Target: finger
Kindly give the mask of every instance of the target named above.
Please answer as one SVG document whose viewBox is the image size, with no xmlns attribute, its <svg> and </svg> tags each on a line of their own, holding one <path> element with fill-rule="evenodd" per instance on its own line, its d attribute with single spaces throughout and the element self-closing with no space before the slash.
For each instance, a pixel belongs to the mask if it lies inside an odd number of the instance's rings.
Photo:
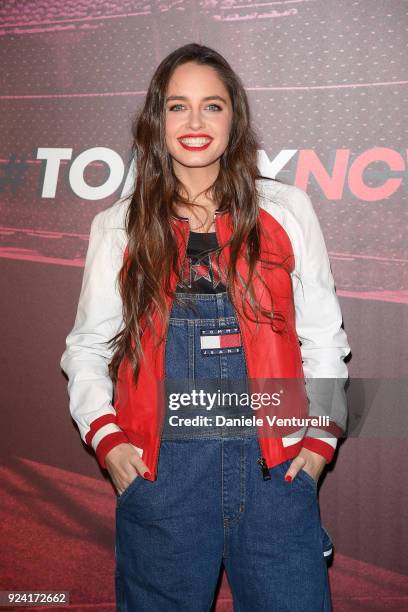
<svg viewBox="0 0 408 612">
<path fill-rule="evenodd" d="M 123 490 L 126 484 L 128 478 L 127 473 L 124 469 L 120 468 L 113 468 L 112 466 L 108 466 L 108 471 L 112 482 L 114 486 L 118 493 Z"/>
<path fill-rule="evenodd" d="M 117 479 L 115 485 L 119 494 L 121 495 L 130 485 L 136 478 L 140 477 L 136 470 L 132 470 L 131 472 L 127 472 L 123 478 L 119 479 Z"/>
<path fill-rule="evenodd" d="M 292 461 L 285 475 L 285 480 L 289 482 L 293 480 L 296 476 L 299 471 L 303 468 L 306 463 L 306 459 L 305 458 L 301 456 L 296 456 Z"/>
<path fill-rule="evenodd" d="M 138 474 L 132 465 L 127 464 L 123 467 L 111 471 L 111 477 L 117 491 L 122 493 L 129 485 Z"/>
<path fill-rule="evenodd" d="M 134 454 L 136 455 L 132 455 L 129 459 L 129 463 L 136 468 L 137 471 L 140 476 L 146 477 L 150 476 L 150 472 L 148 467 L 146 465 L 142 460 L 138 454 Z"/>
<path fill-rule="evenodd" d="M 114 483 L 115 488 L 118 494 L 121 495 L 123 493 L 124 489 L 124 487 L 119 481 L 115 480 Z"/>
</svg>

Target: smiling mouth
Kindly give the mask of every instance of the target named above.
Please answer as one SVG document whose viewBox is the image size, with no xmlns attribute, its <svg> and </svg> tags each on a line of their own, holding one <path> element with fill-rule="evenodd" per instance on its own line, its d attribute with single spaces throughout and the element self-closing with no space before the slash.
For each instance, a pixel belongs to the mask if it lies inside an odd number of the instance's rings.
<svg viewBox="0 0 408 612">
<path fill-rule="evenodd" d="M 213 139 L 209 137 L 184 137 L 178 139 L 179 143 L 187 150 L 194 151 L 199 151 L 208 148 L 211 143 Z"/>
</svg>

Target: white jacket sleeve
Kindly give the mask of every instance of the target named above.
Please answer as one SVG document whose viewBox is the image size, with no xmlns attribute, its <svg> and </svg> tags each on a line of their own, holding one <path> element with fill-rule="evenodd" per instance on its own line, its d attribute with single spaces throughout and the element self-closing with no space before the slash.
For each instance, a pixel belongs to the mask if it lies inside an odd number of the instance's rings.
<svg viewBox="0 0 408 612">
<path fill-rule="evenodd" d="M 107 452 L 116 445 L 122 442 L 128 442 L 126 435 L 116 424 L 116 413 L 112 403 L 113 397 L 113 384 L 108 372 L 108 366 L 113 353 L 107 343 L 123 326 L 122 304 L 117 285 L 117 276 L 121 266 L 126 237 L 120 217 L 124 207 L 115 203 L 112 207 L 97 214 L 92 221 L 83 277 L 75 321 L 72 329 L 66 339 L 66 348 L 59 363 L 69 378 L 68 391 L 70 402 L 70 412 L 73 419 L 77 423 L 82 440 L 93 448 L 102 467 L 107 467 L 104 460 Z"/>
<path fill-rule="evenodd" d="M 337 443 L 337 438 L 345 431 L 347 423 L 347 404 L 344 386 L 348 377 L 348 371 L 344 359 L 350 352 L 347 336 L 342 326 L 342 314 L 336 293 L 328 255 L 320 224 L 309 197 L 304 191 L 295 188 L 295 207 L 294 212 L 299 222 L 295 232 L 298 240 L 294 241 L 295 259 L 295 270 L 292 276 L 296 317 L 296 327 L 301 346 L 301 351 L 310 416 L 329 416 L 330 424 L 326 429 L 309 427 L 303 440 L 303 446 L 324 456 L 328 462 L 332 459 Z"/>
</svg>

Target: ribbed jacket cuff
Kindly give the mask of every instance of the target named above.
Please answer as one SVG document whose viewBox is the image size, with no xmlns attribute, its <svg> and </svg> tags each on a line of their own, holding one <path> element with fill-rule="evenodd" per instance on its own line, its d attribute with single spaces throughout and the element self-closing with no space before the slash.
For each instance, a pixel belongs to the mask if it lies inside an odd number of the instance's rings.
<svg viewBox="0 0 408 612">
<path fill-rule="evenodd" d="M 90 423 L 90 428 L 85 437 L 85 442 L 93 448 L 99 463 L 103 469 L 106 469 L 105 456 L 113 447 L 121 443 L 129 443 L 128 437 L 116 423 L 116 415 L 113 413 L 105 413 Z"/>
<path fill-rule="evenodd" d="M 305 448 L 309 450 L 319 454 L 325 458 L 327 464 L 332 461 L 336 448 L 337 444 L 337 439 L 333 438 L 330 438 L 330 443 L 327 442 L 326 439 L 311 437 L 307 436 L 303 438 L 302 445 Z"/>
<path fill-rule="evenodd" d="M 101 439 L 101 440 L 96 448 L 95 453 L 97 457 L 99 463 L 102 468 L 106 469 L 105 457 L 110 450 L 116 446 L 121 443 L 129 443 L 129 440 L 126 435 L 123 431 L 119 431 L 108 435 Z"/>
</svg>

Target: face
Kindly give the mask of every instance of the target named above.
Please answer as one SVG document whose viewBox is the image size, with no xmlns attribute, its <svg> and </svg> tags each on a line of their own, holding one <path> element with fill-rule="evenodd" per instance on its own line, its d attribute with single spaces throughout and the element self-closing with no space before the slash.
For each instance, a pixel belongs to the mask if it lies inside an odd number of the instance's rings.
<svg viewBox="0 0 408 612">
<path fill-rule="evenodd" d="M 212 67 L 199 65 L 190 62 L 177 67 L 170 80 L 167 91 L 165 109 L 165 130 L 166 144 L 176 170 L 178 165 L 188 168 L 211 167 L 219 164 L 219 159 L 227 147 L 229 139 L 232 115 L 232 104 L 227 90 L 217 73 Z"/>
</svg>

